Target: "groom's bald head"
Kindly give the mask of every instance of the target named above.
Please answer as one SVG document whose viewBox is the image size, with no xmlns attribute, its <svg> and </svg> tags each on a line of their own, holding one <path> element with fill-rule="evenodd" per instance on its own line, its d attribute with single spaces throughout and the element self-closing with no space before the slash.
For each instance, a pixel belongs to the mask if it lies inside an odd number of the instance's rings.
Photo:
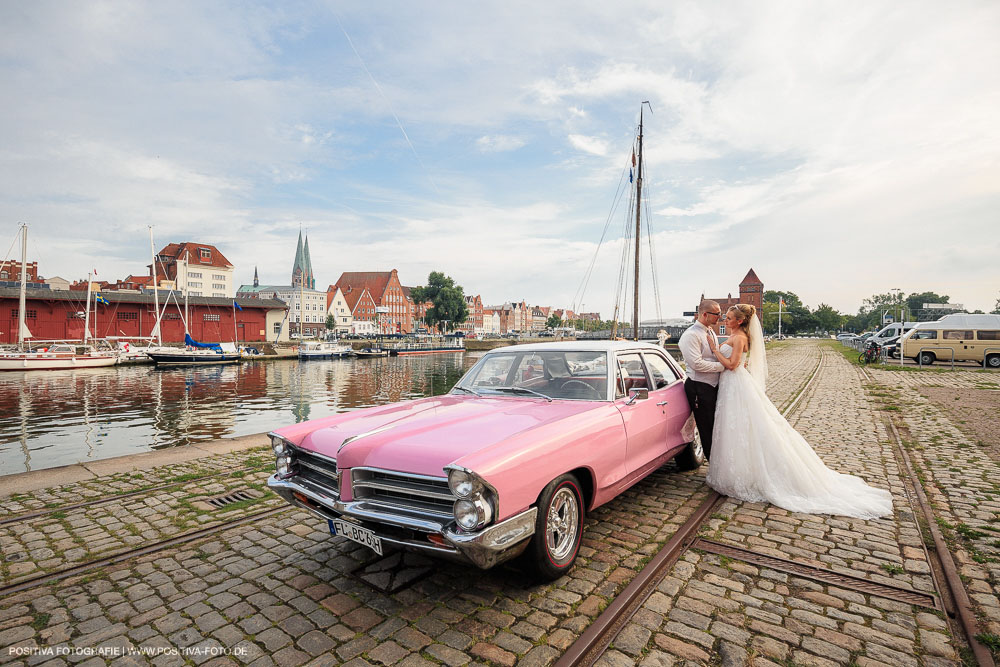
<svg viewBox="0 0 1000 667">
<path fill-rule="evenodd" d="M 699 307 L 699 312 L 698 321 L 707 327 L 711 327 L 717 322 L 721 315 L 721 307 L 719 303 L 713 300 L 703 300 Z"/>
</svg>

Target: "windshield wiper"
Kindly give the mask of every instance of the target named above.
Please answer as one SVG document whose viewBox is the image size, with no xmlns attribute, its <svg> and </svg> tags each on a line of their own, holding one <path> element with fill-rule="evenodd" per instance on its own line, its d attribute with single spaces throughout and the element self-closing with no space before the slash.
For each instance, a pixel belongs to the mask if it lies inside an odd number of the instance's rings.
<svg viewBox="0 0 1000 667">
<path fill-rule="evenodd" d="M 515 393 L 526 393 L 535 395 L 543 398 L 550 402 L 554 399 L 542 393 L 525 387 L 514 386 L 512 387 L 490 387 L 491 390 Z"/>
<path fill-rule="evenodd" d="M 470 393 L 479 397 L 483 396 L 474 390 L 460 385 L 454 385 L 453 390 L 457 389 L 463 391 Z"/>
</svg>

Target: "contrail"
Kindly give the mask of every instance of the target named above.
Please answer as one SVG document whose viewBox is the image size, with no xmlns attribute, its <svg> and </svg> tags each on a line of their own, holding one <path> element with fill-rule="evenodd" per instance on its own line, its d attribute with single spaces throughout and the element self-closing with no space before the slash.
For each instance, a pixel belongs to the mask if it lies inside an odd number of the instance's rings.
<svg viewBox="0 0 1000 667">
<path fill-rule="evenodd" d="M 360 62 L 362 67 L 388 107 L 408 145 L 427 176 L 437 195 L 441 194 L 430 172 L 424 164 L 407 134 L 401 122 L 392 105 L 379 84 L 371 73 L 340 20 L 338 15 L 334 12 L 334 16 L 340 28 L 352 50 Z"/>
</svg>

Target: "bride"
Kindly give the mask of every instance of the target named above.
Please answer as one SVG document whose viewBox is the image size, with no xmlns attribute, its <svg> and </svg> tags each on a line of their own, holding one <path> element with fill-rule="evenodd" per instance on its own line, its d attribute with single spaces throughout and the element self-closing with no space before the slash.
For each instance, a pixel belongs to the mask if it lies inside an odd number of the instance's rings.
<svg viewBox="0 0 1000 667">
<path fill-rule="evenodd" d="M 712 458 L 707 476 L 707 483 L 721 493 L 743 501 L 758 502 L 766 501 L 793 512 L 841 515 L 867 519 L 890 515 L 892 511 L 891 493 L 871 487 L 858 477 L 840 473 L 827 468 L 805 439 L 785 420 L 765 394 L 767 368 L 761 327 L 753 305 L 739 304 L 729 309 L 725 322 L 729 337 L 726 343 L 719 347 L 709 335 L 709 345 L 725 368 L 720 377 L 713 440 Z"/>
</svg>

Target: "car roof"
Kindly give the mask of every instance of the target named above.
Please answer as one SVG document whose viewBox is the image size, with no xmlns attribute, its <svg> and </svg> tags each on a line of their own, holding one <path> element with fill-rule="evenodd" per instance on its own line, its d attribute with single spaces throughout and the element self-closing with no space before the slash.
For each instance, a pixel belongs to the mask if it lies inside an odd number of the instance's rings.
<svg viewBox="0 0 1000 667">
<path fill-rule="evenodd" d="M 507 351 L 526 352 L 545 351 L 549 352 L 556 351 L 610 351 L 615 352 L 624 351 L 653 350 L 664 351 L 658 344 L 639 341 L 620 341 L 594 340 L 592 341 L 570 341 L 520 344 L 496 348 L 489 351 L 490 353 Z"/>
</svg>

